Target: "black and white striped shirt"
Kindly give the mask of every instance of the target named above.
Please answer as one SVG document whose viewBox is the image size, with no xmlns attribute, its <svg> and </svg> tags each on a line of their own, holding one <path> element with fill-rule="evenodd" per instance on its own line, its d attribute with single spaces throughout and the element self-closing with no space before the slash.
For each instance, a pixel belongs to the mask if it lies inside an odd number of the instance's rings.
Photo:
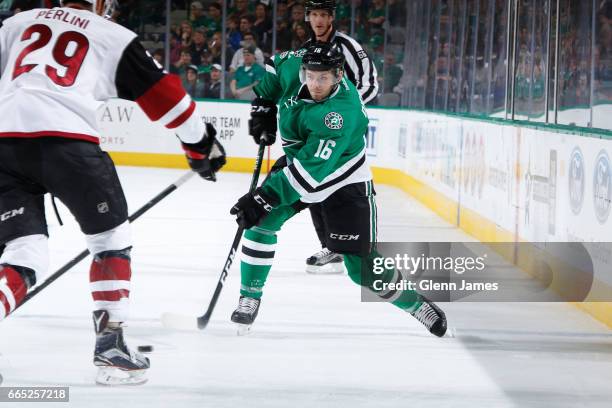
<svg viewBox="0 0 612 408">
<path fill-rule="evenodd" d="M 377 71 L 372 60 L 364 49 L 355 39 L 343 33 L 339 32 L 334 28 L 331 34 L 329 42 L 334 42 L 340 45 L 346 60 L 345 65 L 345 72 L 347 77 L 356 87 L 364 103 L 368 103 L 377 96 L 378 90 Z M 303 45 L 306 46 L 311 42 L 315 40 L 313 37 Z"/>
</svg>

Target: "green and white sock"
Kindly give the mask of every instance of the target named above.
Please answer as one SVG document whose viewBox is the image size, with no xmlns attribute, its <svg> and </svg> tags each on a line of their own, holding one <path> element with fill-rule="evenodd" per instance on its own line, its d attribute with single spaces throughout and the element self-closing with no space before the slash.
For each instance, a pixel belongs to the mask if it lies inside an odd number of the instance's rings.
<svg viewBox="0 0 612 408">
<path fill-rule="evenodd" d="M 241 295 L 257 299 L 261 298 L 266 280 L 272 266 L 274 258 L 277 241 L 277 237 L 276 233 L 260 229 L 256 227 L 249 230 L 245 231 L 242 242 L 241 275 L 241 286 L 240 291 Z"/>
</svg>

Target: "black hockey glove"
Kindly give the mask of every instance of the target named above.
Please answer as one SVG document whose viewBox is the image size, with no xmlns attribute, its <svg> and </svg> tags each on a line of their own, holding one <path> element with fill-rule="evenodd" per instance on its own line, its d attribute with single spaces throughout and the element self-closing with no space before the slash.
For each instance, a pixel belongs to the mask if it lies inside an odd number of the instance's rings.
<svg viewBox="0 0 612 408">
<path fill-rule="evenodd" d="M 257 189 L 242 196 L 230 211 L 230 214 L 238 216 L 236 220 L 239 225 L 245 229 L 248 229 L 258 224 L 274 207 L 278 205 L 278 200 L 274 197 L 263 192 L 262 188 L 257 188 Z"/>
<path fill-rule="evenodd" d="M 216 138 L 216 130 L 210 123 L 206 123 L 206 136 L 200 142 L 193 144 L 181 143 L 191 169 L 207 180 L 212 181 L 216 181 L 216 173 L 226 164 L 226 154 L 223 147 Z"/>
<path fill-rule="evenodd" d="M 258 97 L 251 102 L 251 118 L 248 123 L 249 127 L 249 133 L 254 139 L 256 144 L 258 144 L 263 140 L 265 146 L 269 146 L 275 143 L 277 128 L 277 109 L 276 104 L 268 100 Z"/>
</svg>

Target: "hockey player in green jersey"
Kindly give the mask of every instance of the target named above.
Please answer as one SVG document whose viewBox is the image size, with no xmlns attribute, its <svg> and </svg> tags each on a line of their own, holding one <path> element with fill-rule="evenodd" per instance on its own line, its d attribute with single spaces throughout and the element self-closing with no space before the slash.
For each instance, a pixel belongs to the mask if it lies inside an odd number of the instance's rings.
<svg viewBox="0 0 612 408">
<path fill-rule="evenodd" d="M 397 270 L 387 270 L 381 275 L 373 275 L 373 259 L 378 256 L 375 249 L 376 237 L 376 207 L 371 173 L 366 158 L 365 136 L 368 124 L 367 114 L 355 86 L 344 78 L 344 56 L 335 44 L 314 42 L 303 50 L 279 54 L 261 82 L 254 90 L 258 96 L 253 102 L 249 131 L 256 139 L 274 137 L 277 129 L 276 118 L 276 103 L 280 108 L 279 125 L 285 156 L 276 162 L 269 175 L 258 189 L 241 197 L 230 211 L 246 230 L 243 239 L 241 267 L 241 284 L 239 304 L 230 320 L 240 325 L 240 332 L 248 331 L 257 316 L 265 283 L 273 262 L 278 232 L 286 221 L 312 203 L 321 203 L 328 247 L 332 251 L 343 254 L 349 277 L 356 283 L 371 288 L 374 279 L 390 282 L 398 280 Z M 395 298 L 392 303 L 416 317 L 434 335 L 443 336 L 446 331 L 446 319 L 444 313 L 434 304 L 412 290 L 399 293 L 377 292 L 379 296 Z"/>
</svg>

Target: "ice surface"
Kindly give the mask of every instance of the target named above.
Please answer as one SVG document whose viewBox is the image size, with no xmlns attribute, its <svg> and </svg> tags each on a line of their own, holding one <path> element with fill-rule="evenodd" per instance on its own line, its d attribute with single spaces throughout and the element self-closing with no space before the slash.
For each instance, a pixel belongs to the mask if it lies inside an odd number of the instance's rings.
<svg viewBox="0 0 612 408">
<path fill-rule="evenodd" d="M 81 263 L 0 325 L 0 370 L 6 386 L 70 386 L 70 403 L 52 406 L 101 407 L 504 407 L 612 406 L 612 332 L 571 305 L 548 303 L 518 304 L 442 304 L 457 337 L 438 339 L 428 334 L 415 319 L 387 304 L 360 303 L 360 290 L 346 275 L 315 276 L 304 273 L 304 259 L 319 248 L 307 211 L 295 217 L 280 234 L 276 261 L 268 281 L 258 320 L 250 336 L 238 337 L 228 319 L 238 300 L 239 264 L 234 265 L 209 327 L 204 332 L 167 330 L 161 326 L 159 318 L 165 311 L 201 315 L 212 294 L 236 227 L 228 212 L 234 200 L 248 189 L 249 174 L 222 173 L 217 183 L 209 183 L 195 177 L 133 224 L 134 242 L 133 258 L 132 317 L 126 330 L 129 345 L 150 344 L 155 346 L 148 384 L 135 387 L 111 388 L 94 385 L 95 370 L 91 362 L 94 338 L 90 315 L 91 305 L 87 274 L 89 260 Z M 397 189 L 378 185 L 380 240 L 471 240 L 460 231 L 441 220 Z M 184 171 L 122 167 L 118 168 L 132 212 L 181 176 Z M 81 235 L 65 207 L 59 206 L 66 225 L 60 228 L 49 211 L 51 272 L 85 248 Z"/>
</svg>

